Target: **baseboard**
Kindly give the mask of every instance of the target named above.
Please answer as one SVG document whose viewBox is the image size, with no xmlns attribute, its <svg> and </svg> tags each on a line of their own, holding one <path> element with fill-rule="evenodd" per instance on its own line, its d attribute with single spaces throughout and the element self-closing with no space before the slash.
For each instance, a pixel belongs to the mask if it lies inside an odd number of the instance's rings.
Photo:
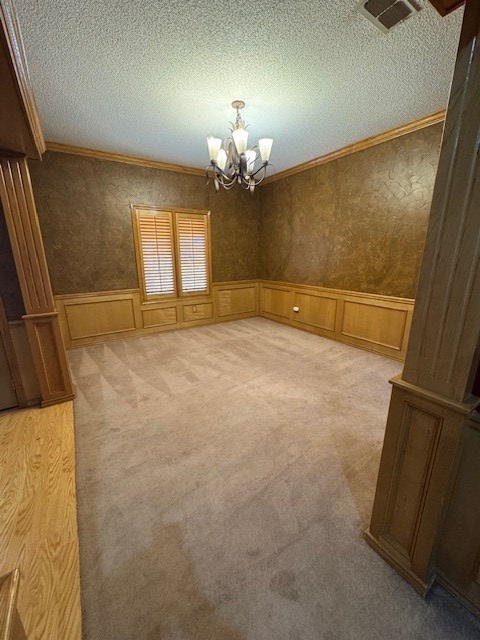
<svg viewBox="0 0 480 640">
<path fill-rule="evenodd" d="M 364 532 L 363 536 L 368 545 L 375 551 L 398 573 L 423 597 L 427 595 L 435 580 L 435 576 L 427 583 L 421 580 L 420 578 L 407 568 L 398 562 L 396 558 L 383 546 L 379 542 L 371 533 L 369 529 Z"/>
</svg>

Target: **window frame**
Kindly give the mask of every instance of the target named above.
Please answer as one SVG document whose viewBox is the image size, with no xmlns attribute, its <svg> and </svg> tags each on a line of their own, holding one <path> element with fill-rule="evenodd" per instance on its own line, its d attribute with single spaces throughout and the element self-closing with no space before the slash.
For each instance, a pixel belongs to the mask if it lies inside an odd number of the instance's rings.
<svg viewBox="0 0 480 640">
<path fill-rule="evenodd" d="M 193 298 L 205 298 L 211 296 L 212 272 L 211 247 L 210 210 L 189 209 L 174 207 L 132 204 L 131 207 L 136 265 L 142 304 L 158 303 L 164 300 L 170 301 Z M 147 211 L 153 213 L 166 213 L 171 221 L 173 257 L 174 283 L 174 293 L 148 294 L 146 289 L 144 265 L 139 218 L 142 211 Z M 182 292 L 182 282 L 178 231 L 177 214 L 191 216 L 204 216 L 206 223 L 206 252 L 207 286 L 205 291 Z"/>
</svg>

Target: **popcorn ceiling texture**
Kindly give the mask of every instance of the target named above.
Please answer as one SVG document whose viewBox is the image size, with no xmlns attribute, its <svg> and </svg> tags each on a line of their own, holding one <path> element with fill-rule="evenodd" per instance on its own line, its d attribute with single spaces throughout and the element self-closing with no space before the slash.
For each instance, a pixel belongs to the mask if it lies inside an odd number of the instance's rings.
<svg viewBox="0 0 480 640">
<path fill-rule="evenodd" d="M 208 163 L 205 135 L 225 136 L 234 113 L 230 106 L 232 99 L 243 98 L 247 104 L 244 114 L 254 140 L 262 135 L 275 137 L 272 160 L 278 171 L 446 107 L 462 15 L 462 9 L 442 19 L 427 0 L 418 0 L 421 12 L 384 36 L 356 11 L 357 0 L 234 1 L 182 0 L 133 2 L 129 0 L 17 0 L 16 5 L 25 42 L 28 61 L 45 136 L 49 140 L 201 167 Z"/>
</svg>

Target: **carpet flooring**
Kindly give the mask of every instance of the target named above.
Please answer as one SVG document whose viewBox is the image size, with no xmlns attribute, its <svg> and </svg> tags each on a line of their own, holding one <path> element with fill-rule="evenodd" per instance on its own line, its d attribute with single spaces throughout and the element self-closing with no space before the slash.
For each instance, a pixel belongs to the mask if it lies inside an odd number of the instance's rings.
<svg viewBox="0 0 480 640">
<path fill-rule="evenodd" d="M 480 637 L 480 622 L 437 586 L 425 601 L 361 540 L 370 515 L 390 393 L 388 378 L 401 372 L 400 363 L 260 318 L 246 320 L 155 335 L 71 351 L 69 356 L 78 394 L 74 404 L 77 454 L 77 475 L 84 639 L 91 640 L 385 640 L 389 639 L 468 640 Z"/>
</svg>

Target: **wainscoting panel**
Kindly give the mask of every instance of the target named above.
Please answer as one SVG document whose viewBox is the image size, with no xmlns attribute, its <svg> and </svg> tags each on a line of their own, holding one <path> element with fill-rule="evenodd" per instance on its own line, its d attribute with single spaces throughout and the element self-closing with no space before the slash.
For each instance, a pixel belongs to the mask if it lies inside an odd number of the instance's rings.
<svg viewBox="0 0 480 640">
<path fill-rule="evenodd" d="M 35 370 L 32 353 L 26 330 L 25 323 L 21 320 L 17 321 L 9 321 L 9 328 L 15 353 L 18 363 L 27 405 L 33 405 L 38 404 L 41 400 L 41 393 L 38 379 Z"/>
<path fill-rule="evenodd" d="M 258 315 L 344 342 L 402 360 L 406 351 L 414 300 L 291 284 L 259 281 L 213 283 L 211 296 L 204 296 L 161 300 L 142 304 L 139 289 L 59 296 L 55 297 L 65 344 L 69 348 L 195 325 L 229 321 Z"/>
<path fill-rule="evenodd" d="M 343 335 L 347 337 L 366 341 L 400 351 L 402 347 L 406 324 L 408 311 L 401 309 L 394 309 L 366 302 L 354 302 L 348 300 L 344 302 L 342 323 L 340 330 Z"/>
<path fill-rule="evenodd" d="M 133 298 L 125 296 L 107 300 L 95 299 L 85 303 L 73 302 L 68 303 L 64 307 L 69 330 L 70 339 L 72 340 L 108 334 L 136 330 L 133 303 Z"/>
<path fill-rule="evenodd" d="M 260 297 L 260 314 L 275 320 L 289 320 L 291 316 L 293 290 L 287 286 L 287 287 L 278 286 L 273 283 L 271 284 L 262 283 Z"/>
<path fill-rule="evenodd" d="M 478 615 L 480 615 L 480 512 L 478 508 L 478 471 L 480 467 L 480 415 L 475 410 L 466 422 L 458 467 L 440 543 L 437 563 L 440 574 L 440 581 Z"/>
<path fill-rule="evenodd" d="M 174 325 L 178 323 L 177 311 L 177 307 L 169 305 L 169 306 L 151 309 L 142 310 L 143 324 L 143 328 L 148 328 L 159 327 L 169 325 Z"/>
<path fill-rule="evenodd" d="M 320 294 L 295 292 L 294 305 L 299 307 L 299 310 L 294 317 L 295 321 L 300 324 L 304 324 L 311 327 L 315 327 L 333 332 L 335 331 L 335 324 L 337 309 L 337 299 Z"/>
<path fill-rule="evenodd" d="M 413 300 L 309 286 L 263 281 L 260 285 L 260 315 L 278 321 L 343 342 L 401 360 L 405 358 L 414 304 Z"/>
<path fill-rule="evenodd" d="M 387 507 L 385 527 L 389 541 L 399 552 L 405 554 L 411 562 L 415 545 L 415 540 L 425 492 L 428 485 L 428 477 L 434 455 L 437 449 L 443 418 L 407 403 L 405 404 L 401 430 L 401 442 L 399 450 L 404 454 L 395 461 L 395 480 Z"/>
<path fill-rule="evenodd" d="M 187 304 L 183 305 L 183 316 L 184 322 L 190 323 L 194 321 L 209 319 L 213 319 L 213 305 L 212 301 L 207 303 L 195 304 Z"/>
<path fill-rule="evenodd" d="M 257 307 L 258 287 L 257 283 L 253 283 L 247 286 L 242 285 L 232 289 L 232 285 L 217 286 L 215 291 L 216 295 L 216 316 L 223 318 L 226 317 L 239 314 L 257 314 Z"/>
<path fill-rule="evenodd" d="M 257 309 L 258 285 L 257 281 L 239 281 L 241 282 L 218 283 L 212 285 L 212 295 L 206 296 L 171 299 L 142 303 L 139 289 L 58 296 L 55 299 L 59 314 L 63 336 L 67 348 L 102 343 L 107 341 L 184 327 L 238 319 L 258 315 Z"/>
<path fill-rule="evenodd" d="M 445 507 L 445 493 L 450 483 L 455 465 L 455 450 L 460 440 L 465 420 L 465 415 L 472 407 L 454 402 L 405 382 L 398 376 L 392 380 L 393 389 L 370 529 L 366 533 L 366 541 L 390 563 L 423 595 L 427 592 L 435 578 L 435 567 L 432 555 L 438 544 L 442 529 Z"/>
</svg>

